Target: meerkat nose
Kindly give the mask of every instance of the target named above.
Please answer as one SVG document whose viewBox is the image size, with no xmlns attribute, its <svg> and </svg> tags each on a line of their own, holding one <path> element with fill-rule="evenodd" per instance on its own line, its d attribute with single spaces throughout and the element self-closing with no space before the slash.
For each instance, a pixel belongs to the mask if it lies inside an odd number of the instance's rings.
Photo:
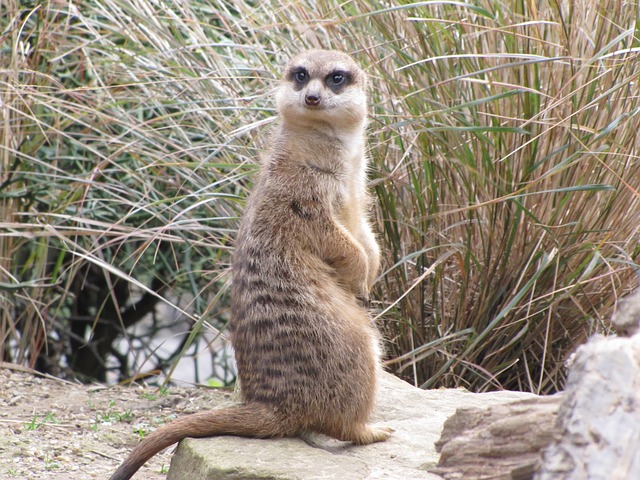
<svg viewBox="0 0 640 480">
<path fill-rule="evenodd" d="M 321 98 L 319 94 L 309 94 L 305 95 L 305 104 L 308 106 L 317 106 L 320 104 Z"/>
</svg>

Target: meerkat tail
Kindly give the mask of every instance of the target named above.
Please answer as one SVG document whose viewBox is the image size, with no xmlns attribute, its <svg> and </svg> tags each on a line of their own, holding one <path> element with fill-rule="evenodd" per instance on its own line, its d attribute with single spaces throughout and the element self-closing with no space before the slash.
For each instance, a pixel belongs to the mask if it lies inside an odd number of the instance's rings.
<svg viewBox="0 0 640 480">
<path fill-rule="evenodd" d="M 173 421 L 147 436 L 140 444 L 136 446 L 129 456 L 109 479 L 112 480 L 129 480 L 149 459 L 162 450 L 188 437 L 196 438 L 223 435 L 233 435 L 257 438 L 268 438 L 294 436 L 299 433 L 296 429 L 288 428 L 289 421 L 281 416 L 265 405 L 257 404 L 246 404 L 231 407 L 192 414 Z"/>
</svg>

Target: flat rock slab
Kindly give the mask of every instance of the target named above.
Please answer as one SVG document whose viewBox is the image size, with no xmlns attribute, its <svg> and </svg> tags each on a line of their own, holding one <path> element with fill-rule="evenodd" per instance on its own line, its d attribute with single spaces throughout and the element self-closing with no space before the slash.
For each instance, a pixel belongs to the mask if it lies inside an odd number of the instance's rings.
<svg viewBox="0 0 640 480">
<path fill-rule="evenodd" d="M 442 478 L 429 472 L 439 462 L 435 444 L 439 438 L 445 421 L 459 408 L 498 405 L 517 400 L 536 398 L 532 394 L 517 392 L 496 392 L 475 394 L 462 389 L 421 390 L 385 372 L 381 377 L 377 408 L 372 421 L 393 427 L 396 431 L 388 441 L 366 446 L 356 446 L 321 436 L 299 439 L 258 440 L 235 437 L 215 437 L 203 439 L 187 439 L 182 441 L 171 462 L 167 480 L 211 480 L 215 479 L 254 480 L 259 479 L 282 480 L 366 480 L 418 480 L 437 480 Z"/>
</svg>

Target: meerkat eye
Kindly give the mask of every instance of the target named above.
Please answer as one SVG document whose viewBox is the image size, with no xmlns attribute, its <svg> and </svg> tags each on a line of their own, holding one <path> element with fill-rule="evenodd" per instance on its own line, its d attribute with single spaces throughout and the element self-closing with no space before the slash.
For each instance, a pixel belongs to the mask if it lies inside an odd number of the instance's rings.
<svg viewBox="0 0 640 480">
<path fill-rule="evenodd" d="M 298 83 L 304 83 L 307 81 L 308 77 L 308 73 L 304 69 L 300 69 L 293 72 L 293 79 Z"/>
<path fill-rule="evenodd" d="M 342 84 L 345 80 L 345 77 L 341 74 L 334 74 L 331 78 L 332 83 L 336 85 Z"/>
<path fill-rule="evenodd" d="M 342 72 L 338 70 L 329 74 L 329 75 L 325 81 L 326 81 L 329 88 L 337 93 L 342 88 L 349 83 L 350 78 L 351 78 L 347 72 Z"/>
</svg>

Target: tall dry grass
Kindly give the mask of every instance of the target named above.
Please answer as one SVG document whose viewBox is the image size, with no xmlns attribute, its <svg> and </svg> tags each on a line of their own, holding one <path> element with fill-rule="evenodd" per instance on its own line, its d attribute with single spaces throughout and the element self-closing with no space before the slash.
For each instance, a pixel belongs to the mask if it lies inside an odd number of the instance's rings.
<svg viewBox="0 0 640 480">
<path fill-rule="evenodd" d="M 562 362 L 590 333 L 608 331 L 608 319 L 617 299 L 637 285 L 640 165 L 638 161 L 637 4 L 618 2 L 535 2 L 475 2 L 475 6 L 441 3 L 424 8 L 402 8 L 401 41 L 381 26 L 383 17 L 373 15 L 393 52 L 382 61 L 383 78 L 399 77 L 399 82 L 383 81 L 379 107 L 383 115 L 393 112 L 394 135 L 378 135 L 385 161 L 377 189 L 386 215 L 382 216 L 387 243 L 393 248 L 393 269 L 382 278 L 385 286 L 405 293 L 384 315 L 394 349 L 393 366 L 412 376 L 420 386 L 461 385 L 477 390 L 508 387 L 539 392 L 555 391 L 563 382 Z"/>
<path fill-rule="evenodd" d="M 19 2 L 11 0 L 0 7 L 0 89 L 2 118 L 0 198 L 0 285 L 3 343 L 15 361 L 34 361 L 47 333 L 66 359 L 92 342 L 91 332 L 107 322 L 107 340 L 119 335 L 132 305 L 156 309 L 158 296 L 171 301 L 199 328 L 209 321 L 219 328 L 226 318 L 225 273 L 237 218 L 274 109 L 268 95 L 284 59 L 305 47 L 330 47 L 352 51 L 371 76 L 371 185 L 378 197 L 375 213 L 386 266 L 376 286 L 378 320 L 387 338 L 389 368 L 421 386 L 464 386 L 476 390 L 511 388 L 550 393 L 563 385 L 562 360 L 591 333 L 608 331 L 608 318 L 618 298 L 636 287 L 639 254 L 638 64 L 637 2 L 544 2 L 507 1 L 387 3 L 377 2 L 297 2 L 187 1 Z M 101 358 L 125 360 L 108 342 Z M 77 318 L 79 299 L 92 299 L 83 319 Z"/>
</svg>

